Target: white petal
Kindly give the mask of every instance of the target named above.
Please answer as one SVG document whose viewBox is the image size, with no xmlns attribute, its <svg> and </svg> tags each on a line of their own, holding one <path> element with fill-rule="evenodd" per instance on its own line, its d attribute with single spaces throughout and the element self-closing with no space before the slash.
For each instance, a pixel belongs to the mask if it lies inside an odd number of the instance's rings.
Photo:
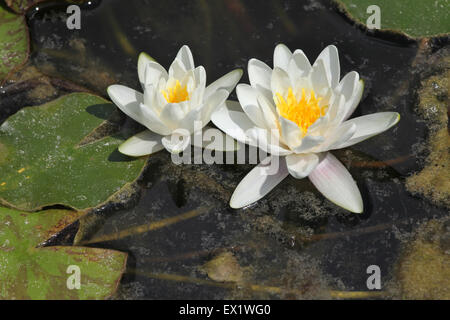
<svg viewBox="0 0 450 320">
<path fill-rule="evenodd" d="M 195 68 L 193 57 L 190 49 L 187 45 L 183 45 L 177 54 L 176 59 L 179 59 L 182 63 L 184 66 L 185 70 L 190 70 Z"/>
<path fill-rule="evenodd" d="M 183 104 L 183 102 L 186 106 L 186 101 L 179 103 L 170 103 L 166 104 L 161 113 L 160 116 L 161 121 L 167 125 L 167 126 L 173 130 L 174 130 L 180 127 L 180 123 L 183 118 L 185 118 L 186 114 L 186 108 Z"/>
<path fill-rule="evenodd" d="M 236 88 L 236 93 L 242 108 L 249 118 L 257 126 L 262 128 L 266 128 L 264 117 L 259 106 L 257 100 L 258 91 L 249 85 L 245 84 L 239 84 Z"/>
<path fill-rule="evenodd" d="M 329 130 L 327 138 L 319 147 L 318 150 L 321 152 L 340 148 L 339 146 L 345 143 L 352 138 L 356 130 L 356 125 L 352 123 L 344 123 L 334 128 Z"/>
<path fill-rule="evenodd" d="M 176 58 L 171 65 L 169 69 L 169 79 L 175 79 L 182 80 L 184 77 L 187 71 L 185 68 L 183 63 L 177 58 Z"/>
<path fill-rule="evenodd" d="M 332 88 L 334 88 L 338 85 L 340 78 L 340 66 L 338 52 L 337 48 L 333 45 L 329 45 L 321 52 L 316 61 L 315 64 L 321 59 L 324 63 L 325 70 L 330 83 Z"/>
<path fill-rule="evenodd" d="M 161 142 L 162 135 L 157 134 L 147 130 L 144 131 L 139 133 L 126 140 L 126 141 L 119 146 L 119 151 L 123 154 L 136 157 L 151 154 L 159 151 L 165 148 L 164 147 Z"/>
<path fill-rule="evenodd" d="M 190 144 L 191 138 L 190 140 L 190 135 L 178 134 L 180 133 L 175 132 L 171 134 L 166 136 L 164 136 L 161 140 L 161 141 L 163 145 L 170 153 L 177 154 L 185 150 Z"/>
<path fill-rule="evenodd" d="M 296 123 L 281 116 L 280 115 L 279 120 L 279 121 L 281 129 L 281 135 L 283 139 L 283 140 L 289 147 L 292 150 L 299 146 L 302 142 L 303 134 L 301 130 Z"/>
<path fill-rule="evenodd" d="M 319 155 L 312 153 L 308 154 L 293 154 L 286 156 L 286 161 L 289 172 L 293 177 L 297 179 L 301 179 L 309 175 L 312 171 L 319 163 Z"/>
<path fill-rule="evenodd" d="M 228 91 L 224 89 L 219 89 L 207 98 L 204 109 L 202 111 L 202 116 L 203 126 L 204 126 L 210 122 L 212 114 L 220 107 L 224 105 L 225 102 L 229 95 Z"/>
<path fill-rule="evenodd" d="M 287 73 L 283 70 L 279 68 L 275 68 L 272 73 L 271 82 L 271 89 L 272 93 L 279 93 L 284 96 L 288 92 L 288 88 L 293 86 L 292 85 L 290 79 Z"/>
<path fill-rule="evenodd" d="M 321 96 L 325 96 L 330 88 L 330 84 L 325 67 L 323 60 L 318 60 L 313 66 L 311 71 L 310 78 L 313 88 L 316 93 L 316 95 Z"/>
<path fill-rule="evenodd" d="M 352 212 L 359 213 L 363 212 L 363 201 L 359 190 L 351 175 L 348 171 L 331 153 L 327 153 L 325 157 L 321 160 L 314 170 L 308 176 L 310 180 L 314 185 L 324 196 L 337 205 L 342 207 Z"/>
<path fill-rule="evenodd" d="M 277 113 L 275 105 L 273 103 L 273 99 L 269 101 L 264 95 L 260 94 L 257 97 L 257 101 L 265 122 L 266 128 L 270 130 L 271 129 L 279 129 L 278 124 L 278 113 Z"/>
<path fill-rule="evenodd" d="M 385 131 L 397 124 L 400 119 L 400 115 L 395 112 L 381 112 L 350 119 L 342 124 L 353 124 L 356 126 L 356 130 L 352 138 L 345 142 L 337 146 L 336 145 L 336 149 L 350 146 L 360 142 Z"/>
<path fill-rule="evenodd" d="M 142 124 L 152 131 L 161 135 L 166 135 L 170 133 L 171 131 L 165 123 L 163 123 L 159 117 L 153 109 L 141 103 L 142 104 L 139 104 L 140 113 L 141 113 L 144 120 Z"/>
<path fill-rule="evenodd" d="M 261 149 L 270 154 L 275 155 L 282 156 L 287 155 L 293 153 L 289 149 L 282 144 L 279 139 L 278 130 L 271 130 L 263 129 L 258 127 L 254 127 L 246 132 L 248 137 L 252 141 L 247 144 L 254 146 L 256 146 Z"/>
<path fill-rule="evenodd" d="M 248 64 L 248 69 L 249 79 L 251 86 L 258 90 L 269 98 L 272 98 L 271 87 L 271 79 L 272 69 L 263 62 L 259 60 L 255 59 L 251 59 Z"/>
<path fill-rule="evenodd" d="M 154 59 L 147 54 L 143 52 L 139 54 L 138 61 L 138 74 L 139 80 L 142 86 L 143 87 L 144 87 L 145 77 L 145 70 L 148 63 L 156 61 Z"/>
<path fill-rule="evenodd" d="M 231 102 L 227 101 L 225 106 L 222 107 L 212 114 L 211 120 L 217 127 L 233 138 L 243 143 L 249 143 L 249 140 L 246 134 L 251 128 L 254 128 L 254 124 L 248 117 L 244 112 L 235 111 L 229 109 L 234 107 L 235 104 L 232 103 L 233 107 L 229 107 Z"/>
<path fill-rule="evenodd" d="M 159 82 L 160 78 L 162 77 L 166 79 L 168 78 L 168 74 L 166 70 L 159 64 L 157 62 L 149 61 L 146 65 L 144 71 L 144 85 L 152 85 L 156 87 Z"/>
<path fill-rule="evenodd" d="M 344 116 L 344 120 L 348 119 L 353 113 L 359 104 L 363 94 L 364 86 L 364 81 L 360 80 L 357 85 L 355 90 L 354 90 L 352 98 L 347 102 L 346 103 L 346 115 Z"/>
<path fill-rule="evenodd" d="M 287 46 L 283 44 L 278 44 L 280 45 L 277 45 L 274 51 L 274 55 L 273 59 L 274 63 L 274 68 L 280 68 L 286 71 L 288 71 L 288 66 L 292 56 L 292 53 Z"/>
<path fill-rule="evenodd" d="M 318 146 L 322 143 L 323 143 L 325 139 L 321 136 L 312 136 L 306 135 L 302 140 L 300 145 L 292 150 L 295 153 L 308 153 L 314 148 Z"/>
<path fill-rule="evenodd" d="M 239 144 L 232 138 L 221 131 L 217 129 L 210 126 L 203 127 L 201 139 L 197 139 L 197 137 L 191 136 L 191 144 L 197 147 L 223 152 L 236 151 L 239 149 Z"/>
<path fill-rule="evenodd" d="M 120 85 L 110 85 L 107 90 L 109 96 L 116 106 L 129 117 L 153 131 L 159 134 L 165 135 L 171 132 L 160 120 L 153 110 L 143 104 L 143 95 L 140 93 L 130 88 Z"/>
<path fill-rule="evenodd" d="M 209 97 L 211 94 L 220 89 L 224 89 L 231 93 L 241 78 L 243 73 L 242 69 L 236 69 L 226 74 L 212 83 L 208 86 L 207 87 L 205 91 L 205 98 Z"/>
<path fill-rule="evenodd" d="M 230 200 L 230 206 L 233 208 L 241 208 L 249 205 L 257 201 L 262 198 L 268 193 L 285 178 L 287 177 L 289 173 L 287 169 L 285 158 L 279 158 L 272 156 L 265 159 L 248 173 L 239 184 L 236 188 Z M 273 163 L 276 170 L 275 171 L 267 168 Z"/>
<path fill-rule="evenodd" d="M 292 60 L 299 71 L 301 76 L 307 76 L 311 70 L 311 65 L 308 59 L 302 50 L 298 49 L 294 51 L 292 58 Z"/>
</svg>

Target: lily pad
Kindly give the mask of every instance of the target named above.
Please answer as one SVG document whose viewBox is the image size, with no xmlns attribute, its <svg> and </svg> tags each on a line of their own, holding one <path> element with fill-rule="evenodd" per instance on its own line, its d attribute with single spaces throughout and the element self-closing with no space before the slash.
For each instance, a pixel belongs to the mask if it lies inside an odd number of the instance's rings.
<svg viewBox="0 0 450 320">
<path fill-rule="evenodd" d="M 8 75 L 23 65 L 26 61 L 28 57 L 29 47 L 29 40 L 27 27 L 24 16 L 14 14 L 5 9 L 4 7 L 0 6 L 0 86 L 3 83 Z"/>
<path fill-rule="evenodd" d="M 126 264 L 127 254 L 118 251 L 83 247 L 60 246 L 46 247 L 36 247 L 74 222 L 85 213 L 76 211 L 62 210 L 49 210 L 33 213 L 27 213 L 5 208 L 0 208 L 0 299 L 102 299 L 111 296 L 116 290 Z M 73 274 L 69 266 L 79 268 L 79 289 L 67 285 L 68 281 Z"/>
<path fill-rule="evenodd" d="M 450 5 L 450 1 L 446 0 L 436 0 L 432 1 L 416 0 L 402 0 L 398 1 L 386 0 L 335 0 L 341 10 L 358 23 L 366 25 L 367 20 L 374 12 L 367 13 L 367 8 L 372 5 L 377 5 L 380 9 L 380 23 L 382 31 L 391 31 L 404 33 L 411 38 L 418 38 L 444 35 L 450 33 L 450 21 L 449 17 Z"/>
<path fill-rule="evenodd" d="M 22 13 L 24 13 L 32 7 L 42 2 L 49 2 L 49 0 L 5 0 L 6 4 L 13 10 L 18 13 L 24 14 Z M 83 0 L 72 0 L 68 2 L 79 3 L 85 1 Z"/>
<path fill-rule="evenodd" d="M 117 107 L 102 98 L 88 93 L 72 93 L 40 106 L 24 108 L 12 116 L 0 126 L 0 171 L 2 175 L 0 181 L 0 201 L 6 206 L 26 211 L 35 211 L 47 206 L 58 204 L 79 210 L 95 207 L 108 201 L 113 195 L 138 178 L 145 165 L 146 158 L 131 158 L 121 155 L 116 148 L 125 140 L 119 135 L 108 135 L 102 138 L 97 138 L 101 128 L 105 128 L 105 119 L 110 119 Z"/>
</svg>

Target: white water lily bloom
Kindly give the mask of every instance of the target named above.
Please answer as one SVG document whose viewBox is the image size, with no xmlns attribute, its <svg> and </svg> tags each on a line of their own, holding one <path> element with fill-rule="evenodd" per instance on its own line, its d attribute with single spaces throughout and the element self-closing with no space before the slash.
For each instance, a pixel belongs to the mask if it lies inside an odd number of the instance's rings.
<svg viewBox="0 0 450 320">
<path fill-rule="evenodd" d="M 240 182 L 233 194 L 230 203 L 231 207 L 236 208 L 247 206 L 263 197 L 289 174 L 298 179 L 307 177 L 323 195 L 336 204 L 350 211 L 359 213 L 363 211 L 363 203 L 358 187 L 348 171 L 329 151 L 350 146 L 380 133 L 390 128 L 399 121 L 399 114 L 395 112 L 384 112 L 367 115 L 347 120 L 360 102 L 363 90 L 363 84 L 357 72 L 352 71 L 340 79 L 340 67 L 337 48 L 331 44 L 323 50 L 312 66 L 302 50 L 297 50 L 293 53 L 284 45 L 278 45 L 274 52 L 274 68 L 272 69 L 263 62 L 252 58 L 248 64 L 250 85 L 240 84 L 235 88 L 243 112 L 237 111 L 230 101 L 211 117 L 214 124 L 229 135 L 241 142 L 256 146 L 271 154 L 265 162 L 279 157 L 279 165 L 275 174 L 265 174 L 265 165 L 259 164 Z"/>
<path fill-rule="evenodd" d="M 189 47 L 185 45 L 179 51 L 168 72 L 159 64 L 144 53 L 140 54 L 138 62 L 138 75 L 144 92 L 142 93 L 122 85 L 109 85 L 107 92 L 112 101 L 127 115 L 144 126 L 148 129 L 130 138 L 118 148 L 121 153 L 132 156 L 142 156 L 156 152 L 165 148 L 172 153 L 182 152 L 192 141 L 189 136 L 209 123 L 212 113 L 224 103 L 242 76 L 242 70 L 238 69 L 230 72 L 206 87 L 206 72 L 203 66 L 195 67 L 192 54 Z M 200 127 L 194 127 L 194 123 L 200 124 Z M 221 134 L 217 129 L 215 134 Z"/>
</svg>

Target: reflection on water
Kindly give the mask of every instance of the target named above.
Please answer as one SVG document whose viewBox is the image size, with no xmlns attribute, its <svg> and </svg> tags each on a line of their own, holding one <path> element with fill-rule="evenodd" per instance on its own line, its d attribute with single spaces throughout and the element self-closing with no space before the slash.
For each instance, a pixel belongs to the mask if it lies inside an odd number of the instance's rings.
<svg viewBox="0 0 450 320">
<path fill-rule="evenodd" d="M 342 74 L 356 69 L 365 81 L 364 97 L 354 116 L 383 111 L 398 111 L 403 118 L 394 129 L 355 146 L 335 153 L 349 169 L 363 194 L 365 209 L 362 215 L 351 214 L 324 199 L 307 179 L 299 180 L 289 177 L 264 199 L 248 209 L 235 211 L 228 208 L 228 200 L 236 184 L 250 169 L 252 165 L 172 165 L 169 154 L 162 152 L 151 157 L 146 172 L 140 180 L 136 197 L 119 205 L 100 209 L 82 222 L 78 242 L 94 242 L 91 246 L 118 249 L 129 253 L 129 264 L 116 298 L 276 298 L 339 297 L 335 290 L 366 291 L 367 267 L 374 264 L 380 266 L 384 282 L 394 278 L 394 268 L 402 241 L 422 220 L 445 215 L 447 211 L 407 192 L 404 183 L 406 177 L 423 166 L 416 156 L 427 135 L 427 129 L 412 107 L 415 103 L 413 73 L 409 68 L 418 51 L 415 45 L 403 46 L 368 36 L 338 15 L 327 1 L 306 0 L 266 1 L 250 0 L 206 1 L 129 1 L 109 0 L 82 7 L 82 30 L 66 30 L 65 25 L 65 8 L 51 4 L 30 15 L 31 38 L 35 41 L 31 62 L 43 73 L 68 80 L 104 96 L 107 85 L 119 83 L 138 89 L 136 66 L 138 53 L 145 51 L 167 68 L 181 45 L 188 44 L 193 52 L 196 64 L 205 66 L 210 81 L 237 67 L 246 69 L 248 59 L 255 57 L 271 65 L 274 45 L 282 42 L 292 49 L 301 48 L 312 61 L 327 44 L 335 44 L 339 50 Z M 235 281 L 239 273 L 239 289 L 231 282 L 213 281 L 215 279 Z M 102 237 L 112 233 L 116 239 L 105 241 Z M 127 119 L 124 127 L 135 127 L 135 123 Z M 240 82 L 249 82 L 246 73 Z M 130 228 L 130 234 L 119 233 Z M 188 214 L 200 209 L 198 214 Z"/>
</svg>

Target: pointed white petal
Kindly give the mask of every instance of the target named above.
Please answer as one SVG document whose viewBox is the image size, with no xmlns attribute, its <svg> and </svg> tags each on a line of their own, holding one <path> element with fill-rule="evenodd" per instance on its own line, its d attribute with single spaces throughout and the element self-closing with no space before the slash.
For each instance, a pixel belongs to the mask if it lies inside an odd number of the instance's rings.
<svg viewBox="0 0 450 320">
<path fill-rule="evenodd" d="M 288 75 L 285 71 L 279 68 L 275 68 L 272 73 L 271 82 L 271 89 L 272 93 L 279 93 L 283 95 L 287 94 L 289 86 L 290 87 L 292 87 L 289 76 Z"/>
<path fill-rule="evenodd" d="M 136 157 L 151 154 L 160 151 L 164 148 L 161 142 L 162 136 L 153 132 L 146 130 L 131 137 L 119 146 L 119 151 L 123 154 Z"/>
<path fill-rule="evenodd" d="M 332 88 L 334 88 L 338 85 L 340 78 L 340 66 L 338 52 L 337 48 L 333 45 L 329 45 L 321 52 L 316 61 L 315 64 L 321 59 L 324 63 L 325 70 L 330 83 Z"/>
<path fill-rule="evenodd" d="M 254 127 L 246 132 L 248 137 L 251 141 L 247 144 L 251 145 L 256 146 L 269 154 L 281 156 L 287 155 L 292 153 L 288 148 L 281 143 L 279 139 L 278 130 L 273 130 L 273 131 L 256 127 Z"/>
<path fill-rule="evenodd" d="M 230 206 L 235 209 L 247 206 L 257 201 L 262 198 L 268 193 L 285 178 L 287 177 L 289 173 L 287 169 L 285 158 L 278 158 L 274 156 L 270 156 L 262 161 L 262 162 L 250 171 L 239 184 L 236 188 L 230 200 Z M 272 163 L 276 170 L 275 172 L 269 172 L 274 170 L 268 169 Z"/>
<path fill-rule="evenodd" d="M 297 147 L 302 144 L 302 141 L 303 135 L 301 130 L 296 123 L 281 116 L 280 115 L 279 120 L 279 121 L 281 129 L 281 135 L 283 139 L 284 142 L 288 145 L 291 150 L 293 150 Z"/>
<path fill-rule="evenodd" d="M 144 71 L 144 86 L 148 85 L 152 85 L 156 87 L 159 82 L 160 78 L 162 77 L 166 79 L 168 78 L 168 74 L 166 70 L 159 64 L 157 62 L 149 61 L 146 65 Z"/>
<path fill-rule="evenodd" d="M 244 112 L 230 110 L 230 108 L 234 108 L 237 104 L 231 104 L 228 100 L 225 105 L 212 114 L 211 120 L 216 126 L 227 134 L 240 142 L 244 143 L 249 143 L 249 140 L 246 134 L 250 129 L 255 127 L 254 123 L 252 122 Z"/>
<path fill-rule="evenodd" d="M 148 128 L 150 130 L 161 135 L 165 135 L 170 134 L 171 130 L 166 124 L 162 122 L 160 118 L 153 109 L 141 103 L 142 104 L 139 104 L 140 113 L 141 113 L 144 120 L 142 124 Z"/>
<path fill-rule="evenodd" d="M 289 172 L 293 177 L 297 179 L 301 179 L 308 176 L 312 171 L 318 165 L 319 161 L 319 155 L 312 153 L 308 154 L 292 154 L 286 156 L 286 161 Z"/>
<path fill-rule="evenodd" d="M 324 158 L 319 163 L 313 171 L 308 176 L 310 180 L 314 185 L 324 196 L 337 205 L 342 207 L 352 212 L 359 213 L 363 212 L 363 201 L 359 190 L 351 175 L 338 159 L 337 160 L 329 151 Z"/>
<path fill-rule="evenodd" d="M 274 129 L 278 130 L 279 129 L 278 124 L 278 114 L 272 100 L 269 101 L 264 95 L 260 94 L 257 97 L 257 101 L 260 109 L 262 113 L 265 123 L 266 128 L 270 130 L 270 129 Z"/>
<path fill-rule="evenodd" d="M 256 89 L 255 89 L 249 85 L 245 84 L 239 84 L 236 88 L 236 93 L 242 108 L 249 118 L 257 126 L 262 128 L 266 128 L 265 121 L 261 110 L 258 105 L 257 98 L 258 93 Z"/>
<path fill-rule="evenodd" d="M 147 54 L 143 52 L 139 54 L 138 61 L 138 74 L 139 80 L 142 86 L 144 87 L 145 77 L 145 70 L 148 63 L 156 61 L 154 59 Z"/>
<path fill-rule="evenodd" d="M 185 118 L 186 114 L 186 110 L 187 108 L 182 104 L 186 105 L 187 101 L 184 101 L 180 103 L 169 103 L 165 105 L 160 115 L 160 120 L 164 123 L 170 128 L 174 130 L 180 127 L 180 123 L 183 118 Z"/>
<path fill-rule="evenodd" d="M 161 140 L 161 141 L 165 149 L 171 153 L 176 154 L 177 154 L 185 150 L 190 144 L 191 138 L 190 140 L 190 135 L 178 134 L 180 133 L 175 132 L 171 134 L 166 136 L 164 136 Z"/>
<path fill-rule="evenodd" d="M 241 78 L 243 73 L 242 69 L 236 69 L 226 74 L 212 83 L 208 86 L 207 87 L 205 91 L 205 98 L 209 97 L 212 94 L 216 91 L 220 89 L 224 89 L 231 93 Z"/>
<path fill-rule="evenodd" d="M 360 102 L 363 94 L 364 86 L 364 82 L 360 79 L 354 91 L 353 90 L 353 95 L 351 99 L 347 102 L 346 103 L 346 115 L 344 116 L 344 120 L 348 119 L 353 113 Z"/>
<path fill-rule="evenodd" d="M 353 136 L 347 141 L 335 147 L 336 149 L 350 146 L 360 142 L 383 132 L 387 130 L 399 122 L 400 118 L 399 113 L 393 112 L 381 112 L 350 119 L 343 123 L 346 124 L 353 124 L 356 126 L 356 130 Z"/>
<path fill-rule="evenodd" d="M 296 50 L 295 50 L 292 57 L 292 61 L 293 61 L 300 72 L 300 75 L 303 77 L 307 76 L 311 70 L 311 65 L 308 59 L 302 50 L 298 49 Z"/>
<path fill-rule="evenodd" d="M 288 71 L 288 66 L 292 56 L 292 53 L 287 46 L 283 44 L 278 44 L 280 45 L 277 45 L 274 51 L 274 55 L 273 59 L 274 63 L 274 68 L 280 68 L 286 71 Z"/>
<path fill-rule="evenodd" d="M 150 129 L 150 130 L 162 135 L 170 134 L 170 131 L 165 124 L 164 125 L 152 109 L 143 104 L 143 95 L 140 93 L 130 88 L 120 85 L 110 85 L 107 90 L 109 96 L 119 109 L 134 120 Z"/>
<path fill-rule="evenodd" d="M 194 64 L 193 56 L 190 49 L 187 45 L 183 45 L 177 54 L 176 59 L 179 59 L 184 66 L 185 70 L 189 70 L 194 69 L 195 65 Z"/>
<path fill-rule="evenodd" d="M 327 74 L 323 60 L 322 59 L 317 61 L 316 62 L 312 68 L 310 76 L 311 83 L 314 90 L 318 96 L 322 96 L 326 95 L 330 87 L 330 83 Z"/>
<path fill-rule="evenodd" d="M 295 153 L 309 153 L 313 148 L 317 147 L 322 143 L 323 143 L 325 139 L 321 136 L 312 136 L 306 135 L 302 140 L 300 145 L 292 150 Z"/>
<path fill-rule="evenodd" d="M 184 64 L 177 58 L 176 58 L 171 65 L 169 69 L 169 79 L 175 79 L 182 80 L 184 77 L 187 71 L 185 68 Z"/>
<path fill-rule="evenodd" d="M 248 64 L 248 69 L 249 79 L 251 86 L 258 90 L 269 98 L 273 97 L 272 96 L 271 89 L 271 79 L 272 69 L 263 62 L 259 60 L 255 59 L 251 59 Z"/>
<path fill-rule="evenodd" d="M 239 150 L 239 145 L 236 140 L 232 139 L 232 138 L 221 131 L 208 125 L 203 128 L 202 136 L 200 140 L 193 136 L 191 136 L 191 144 L 197 147 L 223 152 L 230 152 Z"/>
<path fill-rule="evenodd" d="M 351 139 L 355 133 L 356 129 L 356 125 L 352 123 L 344 123 L 335 128 L 328 133 L 329 135 L 324 143 L 320 145 L 319 150 L 322 151 L 326 151 L 340 148 L 339 146 L 345 143 Z"/>
<path fill-rule="evenodd" d="M 203 123 L 201 124 L 204 126 L 210 122 L 212 114 L 219 108 L 224 105 L 225 102 L 229 95 L 228 91 L 224 89 L 219 89 L 207 98 L 204 108 L 202 111 L 201 118 Z"/>
</svg>

